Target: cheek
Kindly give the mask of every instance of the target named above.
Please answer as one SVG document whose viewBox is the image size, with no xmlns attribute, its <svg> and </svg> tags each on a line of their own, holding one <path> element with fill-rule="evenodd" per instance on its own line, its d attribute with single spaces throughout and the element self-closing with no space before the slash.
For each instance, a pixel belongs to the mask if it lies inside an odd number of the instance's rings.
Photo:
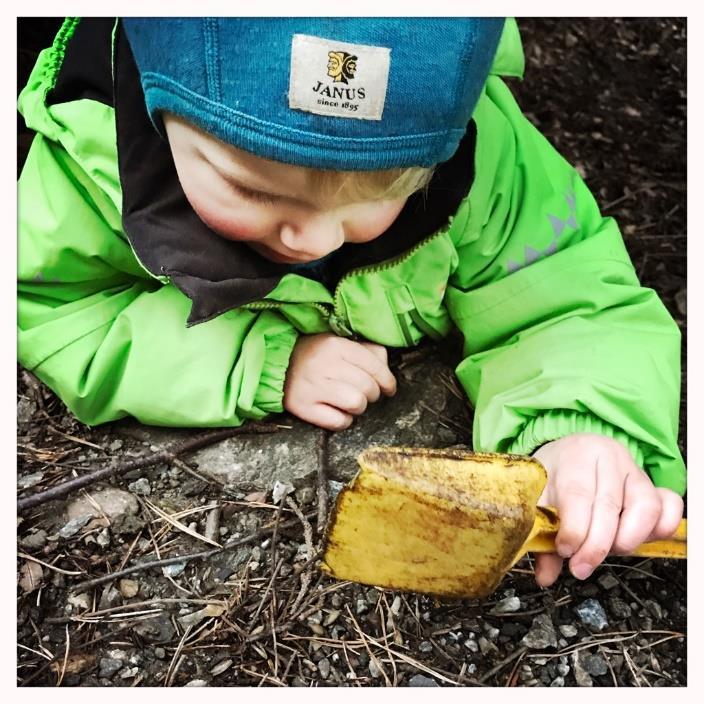
<svg viewBox="0 0 704 704">
<path fill-rule="evenodd" d="M 191 197 L 189 201 L 194 210 L 201 220 L 213 230 L 225 238 L 237 241 L 249 241 L 258 240 L 266 237 L 267 231 L 266 224 L 261 216 L 245 205 L 224 205 Z"/>
<path fill-rule="evenodd" d="M 382 208 L 371 210 L 363 211 L 351 217 L 346 228 L 347 237 L 347 241 L 355 243 L 361 243 L 370 241 L 383 234 L 396 219 L 405 205 L 405 199 L 401 202 L 395 202 Z"/>
</svg>

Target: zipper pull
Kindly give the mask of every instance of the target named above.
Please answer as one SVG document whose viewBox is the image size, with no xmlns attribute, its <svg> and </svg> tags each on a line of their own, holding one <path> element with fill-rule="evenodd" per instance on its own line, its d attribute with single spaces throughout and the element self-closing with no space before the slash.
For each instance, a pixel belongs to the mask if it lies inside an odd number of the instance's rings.
<svg viewBox="0 0 704 704">
<path fill-rule="evenodd" d="M 332 330 L 339 336 L 348 337 L 354 337 L 355 333 L 349 327 L 345 320 L 333 312 L 329 315 L 328 321 Z"/>
</svg>

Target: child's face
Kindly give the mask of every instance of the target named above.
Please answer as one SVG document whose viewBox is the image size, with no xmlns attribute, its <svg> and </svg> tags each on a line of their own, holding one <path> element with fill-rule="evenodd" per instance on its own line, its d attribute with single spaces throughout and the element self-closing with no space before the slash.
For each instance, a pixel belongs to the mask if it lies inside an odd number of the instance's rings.
<svg viewBox="0 0 704 704">
<path fill-rule="evenodd" d="M 178 118 L 165 113 L 164 122 L 179 179 L 185 194 L 196 213 L 213 231 L 228 239 L 245 242 L 257 252 L 268 259 L 279 263 L 300 263 L 316 260 L 339 248 L 344 242 L 359 243 L 371 241 L 383 233 L 397 217 L 407 199 L 336 204 L 315 202 L 311 194 L 308 169 L 261 158 L 226 144 Z"/>
</svg>

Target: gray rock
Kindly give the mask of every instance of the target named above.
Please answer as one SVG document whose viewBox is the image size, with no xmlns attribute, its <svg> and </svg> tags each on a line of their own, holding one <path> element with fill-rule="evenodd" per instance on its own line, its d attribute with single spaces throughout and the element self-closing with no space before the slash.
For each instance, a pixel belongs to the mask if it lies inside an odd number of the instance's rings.
<svg viewBox="0 0 704 704">
<path fill-rule="evenodd" d="M 133 482 L 128 484 L 128 489 L 134 493 L 139 494 L 137 495 L 147 496 L 151 495 L 151 487 L 149 481 L 143 477 Z"/>
<path fill-rule="evenodd" d="M 609 625 L 604 609 L 598 601 L 594 599 L 587 599 L 576 607 L 576 611 L 582 623 L 597 630 L 601 631 Z"/>
<path fill-rule="evenodd" d="M 96 535 L 96 541 L 99 546 L 105 548 L 109 546 L 111 541 L 109 530 L 106 526 L 105 528 Z"/>
<path fill-rule="evenodd" d="M 160 659 L 164 659 L 166 656 L 166 651 L 163 647 L 159 646 L 158 646 L 154 648 L 154 654 L 156 658 Z"/>
<path fill-rule="evenodd" d="M 663 612 L 662 608 L 659 603 L 651 599 L 646 599 L 643 603 L 648 610 L 654 618 L 658 621 L 662 621 L 663 617 Z"/>
<path fill-rule="evenodd" d="M 204 687 L 208 686 L 208 682 L 204 680 L 200 679 L 195 679 L 190 681 L 183 686 L 188 687 Z"/>
<path fill-rule="evenodd" d="M 581 687 L 593 687 L 593 682 L 590 676 L 583 667 L 580 661 L 579 652 L 572 652 L 572 658 L 574 674 L 577 685 Z"/>
<path fill-rule="evenodd" d="M 559 629 L 562 635 L 568 638 L 577 636 L 578 631 L 577 627 L 572 624 L 564 624 L 559 626 Z"/>
<path fill-rule="evenodd" d="M 67 516 L 69 520 L 85 515 L 92 517 L 100 517 L 103 513 L 111 521 L 126 515 L 137 515 L 139 511 L 139 505 L 137 500 L 130 492 L 111 487 L 95 491 L 89 491 L 91 500 L 87 497 L 80 497 L 71 502 L 67 508 Z M 99 508 L 94 505 L 97 504 Z"/>
<path fill-rule="evenodd" d="M 480 652 L 484 655 L 492 651 L 498 651 L 496 645 L 483 636 L 479 636 L 478 641 Z"/>
<path fill-rule="evenodd" d="M 62 538 L 67 539 L 72 537 L 78 533 L 83 526 L 91 520 L 92 516 L 91 514 L 83 514 L 69 520 L 59 531 L 59 536 Z"/>
<path fill-rule="evenodd" d="M 558 676 L 550 683 L 549 687 L 564 687 L 565 681 L 564 682 L 564 677 L 560 676 Z"/>
<path fill-rule="evenodd" d="M 187 565 L 187 561 L 182 562 L 174 563 L 162 567 L 162 573 L 167 577 L 174 577 L 178 576 L 183 573 Z"/>
<path fill-rule="evenodd" d="M 608 670 L 608 667 L 606 662 L 602 656 L 598 654 L 590 654 L 580 658 L 580 659 L 585 670 L 592 676 L 599 676 L 607 674 Z"/>
<path fill-rule="evenodd" d="M 44 472 L 36 472 L 34 473 L 28 474 L 18 477 L 17 482 L 17 489 L 23 490 L 31 487 L 36 485 L 41 482 L 44 476 Z"/>
<path fill-rule="evenodd" d="M 515 596 L 510 596 L 501 600 L 494 606 L 490 612 L 496 614 L 516 612 L 521 608 L 521 603 L 519 598 Z"/>
<path fill-rule="evenodd" d="M 631 606 L 621 598 L 613 596 L 609 599 L 609 608 L 614 617 L 618 620 L 624 620 L 630 617 L 632 613 Z"/>
<path fill-rule="evenodd" d="M 422 641 L 419 646 L 419 650 L 424 653 L 427 653 L 432 652 L 433 648 L 432 644 L 428 641 Z"/>
<path fill-rule="evenodd" d="M 20 541 L 21 547 L 25 549 L 40 549 L 47 543 L 47 531 L 40 529 L 35 532 L 24 537 Z"/>
<path fill-rule="evenodd" d="M 545 614 L 540 614 L 534 618 L 529 632 L 522 638 L 521 643 L 531 649 L 543 649 L 549 647 L 557 648 L 557 637 L 553 623 L 549 615 Z"/>
<path fill-rule="evenodd" d="M 357 597 L 356 606 L 356 612 L 358 615 L 367 612 L 369 609 L 369 604 L 363 596 Z"/>
<path fill-rule="evenodd" d="M 370 406 L 348 429 L 330 436 L 328 445 L 329 453 L 329 463 L 334 479 L 344 481 L 351 479 L 358 470 L 357 457 L 366 447 L 373 446 L 442 447 L 457 443 L 457 436 L 438 423 L 438 415 L 453 415 L 463 404 L 442 382 L 446 377 L 453 375 L 452 369 L 436 358 L 424 360 L 406 368 L 397 376 L 398 390 L 395 396 L 390 398 L 385 397 Z M 424 406 L 419 405 L 419 399 L 423 399 Z"/>
<path fill-rule="evenodd" d="M 464 646 L 469 650 L 472 652 L 478 652 L 479 648 L 478 644 L 475 640 L 470 638 L 465 641 Z"/>
<path fill-rule="evenodd" d="M 109 444 L 108 449 L 109 451 L 114 452 L 118 451 L 119 450 L 123 447 L 123 440 L 122 440 L 118 438 L 114 440 Z"/>
<path fill-rule="evenodd" d="M 372 658 L 369 662 L 369 672 L 372 678 L 381 678 L 383 675 L 382 671 L 380 670 L 375 661 Z"/>
<path fill-rule="evenodd" d="M 486 630 L 486 636 L 490 641 L 495 642 L 498 637 L 500 633 L 499 629 L 490 626 Z"/>
<path fill-rule="evenodd" d="M 25 426 L 32 422 L 33 417 L 37 410 L 37 406 L 34 401 L 26 397 L 22 396 L 17 403 L 17 421 L 20 426 Z"/>
<path fill-rule="evenodd" d="M 415 674 L 408 682 L 408 686 L 413 687 L 439 687 L 438 683 L 434 680 L 423 675 Z"/>
<path fill-rule="evenodd" d="M 600 575 L 597 579 L 598 583 L 605 590 L 610 590 L 614 588 L 619 585 L 619 581 L 609 571 Z"/>
<path fill-rule="evenodd" d="M 123 667 L 123 661 L 120 659 L 114 659 L 109 657 L 107 658 L 101 658 L 99 668 L 99 677 L 103 677 L 108 678 L 115 674 L 119 670 Z"/>
<path fill-rule="evenodd" d="M 563 677 L 565 677 L 570 671 L 570 666 L 566 664 L 561 663 L 556 666 L 556 670 L 559 675 Z"/>
<path fill-rule="evenodd" d="M 152 618 L 137 622 L 133 628 L 136 633 L 146 641 L 154 643 L 167 643 L 171 641 L 175 634 L 175 629 L 168 614 L 160 614 Z"/>
</svg>

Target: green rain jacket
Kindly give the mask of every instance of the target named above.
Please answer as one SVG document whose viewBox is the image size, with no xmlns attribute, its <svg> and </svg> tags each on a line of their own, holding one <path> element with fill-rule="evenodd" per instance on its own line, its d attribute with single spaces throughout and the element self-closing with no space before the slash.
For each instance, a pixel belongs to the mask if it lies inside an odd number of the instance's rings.
<svg viewBox="0 0 704 704">
<path fill-rule="evenodd" d="M 545 442 L 576 432 L 596 432 L 620 440 L 657 485 L 685 492 L 685 469 L 677 444 L 680 377 L 680 332 L 654 291 L 640 286 L 614 219 L 603 217 L 583 180 L 523 115 L 501 76 L 522 76 L 524 60 L 516 23 L 507 20 L 494 64 L 473 116 L 474 138 L 464 168 L 472 182 L 445 223 L 403 251 L 373 263 L 351 268 L 331 287 L 299 273 L 266 270 L 258 279 L 245 276 L 234 282 L 217 270 L 224 241 L 214 236 L 195 258 L 204 260 L 198 274 L 182 270 L 190 255 L 168 259 L 185 237 L 159 225 L 160 211 L 150 207 L 150 187 L 156 194 L 164 177 L 152 173 L 149 183 L 129 187 L 125 169 L 136 161 L 149 172 L 151 146 L 120 149 L 120 107 L 94 87 L 75 93 L 58 85 L 61 71 L 76 72 L 68 58 L 81 24 L 67 19 L 51 48 L 42 52 L 18 104 L 28 126 L 37 132 L 19 182 L 18 338 L 20 363 L 52 388 L 82 422 L 93 425 L 131 415 L 143 423 L 170 426 L 233 426 L 282 411 L 283 385 L 289 357 L 299 335 L 328 331 L 393 347 L 415 346 L 425 335 L 439 340 L 458 327 L 464 339 L 464 355 L 455 372 L 475 409 L 473 436 L 476 450 L 529 454 Z M 111 24 L 103 56 L 107 75 L 121 73 L 113 64 L 120 23 Z M 174 222 L 194 222 L 192 212 L 176 211 Z M 132 84 L 124 100 L 144 100 Z M 134 120 L 122 120 L 128 133 Z"/>
</svg>

